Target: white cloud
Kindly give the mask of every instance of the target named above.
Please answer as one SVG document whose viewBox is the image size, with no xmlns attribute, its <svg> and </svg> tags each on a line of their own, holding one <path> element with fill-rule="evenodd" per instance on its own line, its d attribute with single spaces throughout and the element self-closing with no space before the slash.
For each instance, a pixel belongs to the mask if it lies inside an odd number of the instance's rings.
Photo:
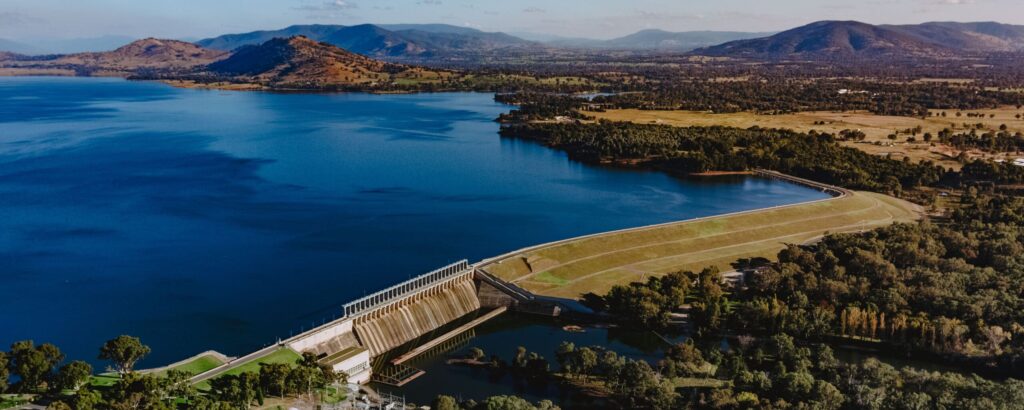
<svg viewBox="0 0 1024 410">
<path fill-rule="evenodd" d="M 294 7 L 294 9 L 307 12 L 308 18 L 315 19 L 334 19 L 351 17 L 350 11 L 359 8 L 357 4 L 349 0 L 320 0 L 315 2 L 305 1 L 300 5 Z"/>
</svg>

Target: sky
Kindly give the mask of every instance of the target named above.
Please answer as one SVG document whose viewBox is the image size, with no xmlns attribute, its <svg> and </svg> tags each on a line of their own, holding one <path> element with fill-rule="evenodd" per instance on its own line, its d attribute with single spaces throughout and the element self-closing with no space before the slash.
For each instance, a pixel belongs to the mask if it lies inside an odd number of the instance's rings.
<svg viewBox="0 0 1024 410">
<path fill-rule="evenodd" d="M 108 35 L 194 39 L 230 33 L 279 28 L 292 24 L 443 23 L 493 31 L 607 39 L 653 28 L 675 31 L 714 30 L 767 32 L 783 30 L 818 20 L 857 20 L 875 24 L 918 23 L 928 21 L 997 21 L 1024 25 L 1024 0 L 170 0 L 0 0 L 0 38 L 14 39 L 51 38 L 82 38 Z"/>
</svg>

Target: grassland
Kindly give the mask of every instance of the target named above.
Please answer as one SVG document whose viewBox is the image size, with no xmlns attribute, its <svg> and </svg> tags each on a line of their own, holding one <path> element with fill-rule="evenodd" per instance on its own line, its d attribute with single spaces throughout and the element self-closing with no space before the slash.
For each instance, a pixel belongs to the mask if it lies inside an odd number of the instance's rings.
<svg viewBox="0 0 1024 410">
<path fill-rule="evenodd" d="M 855 192 L 845 197 L 772 209 L 695 220 L 593 236 L 535 248 L 498 261 L 485 267 L 488 272 L 538 294 L 557 297 L 574 298 L 588 292 L 604 293 L 614 285 L 640 280 L 650 275 L 659 275 L 678 270 L 698 270 L 708 266 L 716 266 L 725 271 L 733 270 L 731 264 L 742 258 L 762 257 L 771 259 L 789 243 L 805 243 L 816 239 L 827 233 L 859 231 L 900 221 L 911 221 L 919 218 L 922 210 L 917 206 L 901 200 L 875 193 Z"/>
<path fill-rule="evenodd" d="M 294 366 L 301 357 L 298 353 L 288 348 L 280 348 L 269 354 L 262 356 L 241 364 L 217 375 L 217 376 L 230 375 L 236 375 L 247 372 L 258 372 L 262 363 L 272 364 L 270 363 L 282 363 Z M 197 388 L 201 390 L 209 390 L 209 384 L 207 380 L 195 384 Z"/>
<path fill-rule="evenodd" d="M 203 353 L 205 354 L 198 355 L 187 360 L 171 366 L 167 369 L 161 369 L 155 373 L 159 376 L 163 376 L 168 369 L 172 369 L 182 371 L 186 371 L 194 375 L 196 375 L 215 368 L 226 363 L 221 358 L 214 354 L 208 353 Z"/>
<path fill-rule="evenodd" d="M 1024 120 L 1015 117 L 1022 112 L 1011 106 L 997 109 L 964 111 L 976 114 L 984 114 L 984 118 L 955 117 L 956 110 L 945 110 L 947 117 L 935 116 L 923 118 L 877 115 L 867 112 L 826 112 L 822 111 L 777 115 L 761 115 L 749 112 L 717 114 L 689 111 L 636 110 L 610 110 L 606 112 L 586 113 L 600 119 L 641 123 L 653 123 L 680 126 L 726 126 L 744 128 L 755 126 L 767 128 L 785 128 L 803 132 L 814 130 L 836 133 L 845 129 L 862 130 L 868 137 L 862 142 L 844 142 L 843 144 L 877 155 L 891 155 L 898 159 L 907 156 L 913 161 L 930 160 L 950 168 L 958 169 L 961 164 L 954 159 L 960 153 L 948 147 L 921 142 L 913 143 L 906 142 L 908 135 L 901 133 L 896 141 L 888 139 L 888 135 L 917 127 L 934 135 L 946 127 L 956 131 L 964 131 L 975 124 L 982 123 L 985 130 L 998 130 L 1000 126 L 1005 124 L 1011 132 L 1024 132 Z M 969 152 L 970 156 L 981 157 L 987 156 L 979 152 Z M 943 110 L 932 110 L 938 114 Z"/>
<path fill-rule="evenodd" d="M 22 395 L 12 394 L 10 395 L 0 395 L 0 409 L 4 409 L 13 408 L 24 405 L 29 403 L 33 396 L 26 395 Z"/>
</svg>

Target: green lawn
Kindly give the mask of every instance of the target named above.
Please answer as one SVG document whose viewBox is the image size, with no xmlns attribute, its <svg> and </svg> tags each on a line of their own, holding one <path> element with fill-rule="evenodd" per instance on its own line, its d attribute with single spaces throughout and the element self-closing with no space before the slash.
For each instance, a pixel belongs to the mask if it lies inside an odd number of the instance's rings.
<svg viewBox="0 0 1024 410">
<path fill-rule="evenodd" d="M 118 382 L 120 378 L 117 373 L 105 373 L 91 376 L 89 383 L 91 387 L 101 387 L 101 388 L 113 386 Z"/>
<path fill-rule="evenodd" d="M 215 368 L 223 364 L 224 362 L 214 355 L 202 355 L 182 364 L 172 367 L 175 370 L 191 372 L 191 374 L 196 375 Z M 156 376 L 163 376 L 166 374 L 166 370 L 155 373 Z"/>
<path fill-rule="evenodd" d="M 328 387 L 321 392 L 323 402 L 327 404 L 335 404 L 339 403 L 343 401 L 347 398 L 346 390 L 333 387 Z"/>
<path fill-rule="evenodd" d="M 844 198 L 748 213 L 683 222 L 636 230 L 599 235 L 539 248 L 485 267 L 488 272 L 538 294 L 550 296 L 573 298 L 588 292 L 604 293 L 614 285 L 644 280 L 646 276 L 663 274 L 676 270 L 699 270 L 707 266 L 717 266 L 723 271 L 731 270 L 730 264 L 741 258 L 763 257 L 771 259 L 788 243 L 800 244 L 814 239 L 827 232 L 847 232 L 887 225 L 899 221 L 912 221 L 919 217 L 915 206 L 897 199 L 867 192 L 856 192 Z"/>
<path fill-rule="evenodd" d="M 247 372 L 259 372 L 260 368 L 260 364 L 265 363 L 269 364 L 274 363 L 283 363 L 291 365 L 295 365 L 301 357 L 298 353 L 288 348 L 282 348 L 270 354 L 248 362 L 225 372 L 220 376 L 227 375 L 236 375 Z M 204 381 L 197 384 L 196 387 L 201 390 L 209 390 L 209 385 L 208 381 Z"/>
<path fill-rule="evenodd" d="M 25 396 L 13 394 L 14 395 L 0 395 L 0 409 L 6 409 L 25 404 L 29 403 L 29 398 Z"/>
</svg>

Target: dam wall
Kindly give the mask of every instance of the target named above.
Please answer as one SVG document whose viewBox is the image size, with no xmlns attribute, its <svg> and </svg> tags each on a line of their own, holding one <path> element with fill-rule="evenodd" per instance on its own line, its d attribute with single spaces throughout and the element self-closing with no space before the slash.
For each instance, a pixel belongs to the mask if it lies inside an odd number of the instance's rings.
<svg viewBox="0 0 1024 410">
<path fill-rule="evenodd" d="M 329 342 L 333 339 L 344 338 L 352 333 L 352 321 L 344 318 L 327 324 L 289 340 L 288 346 L 297 352 L 310 351 L 316 351 L 318 346 Z"/>
<path fill-rule="evenodd" d="M 463 274 L 436 284 L 420 291 L 414 295 L 375 309 L 367 313 L 354 318 L 354 328 L 361 344 L 367 348 L 372 356 L 379 355 L 431 332 L 465 315 L 480 309 L 480 301 L 476 294 L 476 287 L 473 281 L 471 270 L 468 275 Z"/>
<path fill-rule="evenodd" d="M 533 295 L 487 274 L 482 279 L 474 266 L 463 260 L 416 277 L 343 305 L 342 317 L 217 368 L 194 377 L 193 382 L 205 380 L 250 362 L 257 361 L 283 348 L 299 353 L 313 353 L 321 364 L 348 375 L 349 381 L 355 383 L 366 383 L 376 378 L 400 385 L 423 372 L 417 371 L 410 377 L 407 373 L 413 368 L 399 364 L 379 369 L 373 364 L 375 359 L 391 350 L 424 336 L 481 308 L 481 297 L 491 299 L 490 304 L 500 305 L 499 309 L 481 317 L 481 321 L 503 312 L 510 306 L 521 307 L 523 302 L 533 301 Z M 429 342 L 439 345 L 453 339 L 446 334 L 441 340 L 436 339 Z M 378 370 L 384 371 L 383 375 L 375 375 Z"/>
</svg>

